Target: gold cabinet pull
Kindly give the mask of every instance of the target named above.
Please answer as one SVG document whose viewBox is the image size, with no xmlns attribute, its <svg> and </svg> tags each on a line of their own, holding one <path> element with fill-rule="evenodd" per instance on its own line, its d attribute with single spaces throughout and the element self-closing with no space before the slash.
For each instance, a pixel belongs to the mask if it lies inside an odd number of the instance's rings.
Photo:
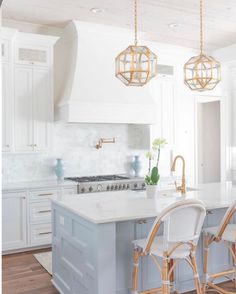
<svg viewBox="0 0 236 294">
<path fill-rule="evenodd" d="M 53 232 L 48 231 L 50 232 L 40 232 L 39 235 L 48 235 L 52 233 Z"/>
<path fill-rule="evenodd" d="M 54 194 L 52 193 L 40 193 L 42 194 L 38 194 L 38 196 L 52 196 Z"/>
<path fill-rule="evenodd" d="M 137 221 L 138 224 L 146 224 L 148 222 L 146 221 L 148 220 L 145 219 Z"/>
<path fill-rule="evenodd" d="M 53 210 L 49 209 L 47 210 L 41 210 L 37 212 L 39 213 L 48 213 L 52 211 Z"/>
</svg>

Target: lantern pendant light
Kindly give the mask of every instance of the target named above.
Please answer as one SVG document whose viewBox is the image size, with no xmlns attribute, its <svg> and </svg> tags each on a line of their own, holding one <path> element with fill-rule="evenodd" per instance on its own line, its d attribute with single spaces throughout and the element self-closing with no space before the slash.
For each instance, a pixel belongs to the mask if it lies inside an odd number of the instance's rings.
<svg viewBox="0 0 236 294">
<path fill-rule="evenodd" d="M 212 57 L 208 56 L 203 53 L 203 0 L 200 0 L 200 55 L 190 58 L 184 66 L 184 82 L 191 90 L 198 91 L 202 91 L 213 90 L 220 81 L 221 79 L 220 75 L 221 71 L 221 66 L 219 62 Z"/>
<path fill-rule="evenodd" d="M 148 47 L 144 46 L 139 46 L 137 39 L 137 0 L 134 0 L 134 32 L 135 30 L 134 37 L 134 45 L 131 45 L 117 56 L 115 60 L 116 64 L 116 77 L 122 81 L 125 85 L 130 86 L 141 86 L 145 85 L 148 81 L 157 75 L 157 57 Z"/>
</svg>

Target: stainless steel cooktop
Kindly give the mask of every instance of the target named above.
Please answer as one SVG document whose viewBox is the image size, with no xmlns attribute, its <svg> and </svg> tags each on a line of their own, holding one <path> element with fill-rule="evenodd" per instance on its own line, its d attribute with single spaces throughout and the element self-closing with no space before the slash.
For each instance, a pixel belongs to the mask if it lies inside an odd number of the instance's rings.
<svg viewBox="0 0 236 294">
<path fill-rule="evenodd" d="M 126 175 L 99 175 L 99 176 L 77 177 L 66 177 L 65 180 L 67 180 L 74 181 L 78 183 L 78 193 L 86 193 L 99 192 L 107 191 L 130 190 L 137 190 L 144 189 L 145 187 L 144 179 L 142 178 L 130 177 Z"/>
</svg>

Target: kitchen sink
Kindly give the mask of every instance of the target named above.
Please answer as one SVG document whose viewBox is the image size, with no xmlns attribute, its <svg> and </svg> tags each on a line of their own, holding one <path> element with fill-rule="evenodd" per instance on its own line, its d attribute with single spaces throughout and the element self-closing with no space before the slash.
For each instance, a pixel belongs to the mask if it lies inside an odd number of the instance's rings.
<svg viewBox="0 0 236 294">
<path fill-rule="evenodd" d="M 164 196 L 171 197 L 182 196 L 181 192 L 180 191 L 176 191 L 176 189 L 165 189 L 163 190 L 159 190 L 158 193 L 159 195 Z M 188 192 L 197 191 L 198 189 L 191 187 L 186 187 L 186 192 Z"/>
</svg>

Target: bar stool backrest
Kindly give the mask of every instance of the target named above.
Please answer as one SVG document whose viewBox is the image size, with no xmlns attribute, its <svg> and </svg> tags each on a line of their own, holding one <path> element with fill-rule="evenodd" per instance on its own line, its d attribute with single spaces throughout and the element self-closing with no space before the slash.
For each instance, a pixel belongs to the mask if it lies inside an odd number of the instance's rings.
<svg viewBox="0 0 236 294">
<path fill-rule="evenodd" d="M 217 232 L 215 236 L 217 238 L 221 238 L 226 228 L 233 216 L 236 211 L 236 202 L 235 200 L 232 204 L 227 210 L 222 220 Z"/>
<path fill-rule="evenodd" d="M 161 223 L 163 223 L 164 227 L 163 238 L 163 250 L 166 251 L 173 247 L 173 243 L 190 243 L 197 245 L 198 240 L 202 229 L 203 224 L 206 214 L 206 210 L 202 202 L 198 200 L 190 199 L 186 200 L 180 201 L 171 205 L 164 210 L 159 217 L 157 217 L 147 238 L 145 251 L 148 252 L 150 249 Z"/>
</svg>

